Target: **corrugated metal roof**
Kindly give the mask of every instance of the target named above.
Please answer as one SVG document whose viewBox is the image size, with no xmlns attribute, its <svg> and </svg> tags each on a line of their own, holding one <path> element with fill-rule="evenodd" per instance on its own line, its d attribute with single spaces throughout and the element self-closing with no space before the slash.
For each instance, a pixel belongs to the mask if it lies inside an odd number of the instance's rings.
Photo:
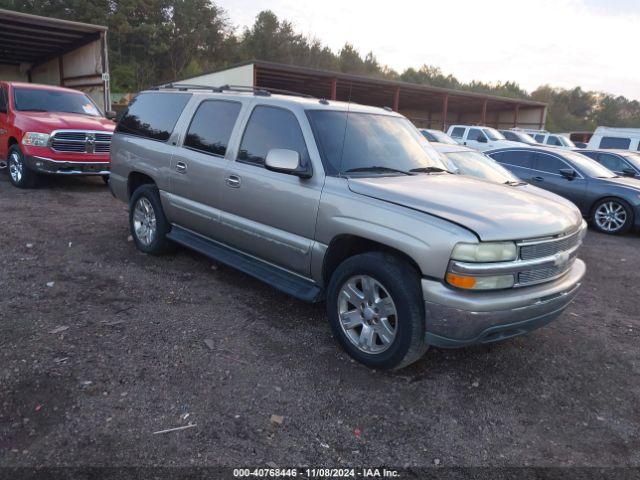
<svg viewBox="0 0 640 480">
<path fill-rule="evenodd" d="M 0 22 L 2 26 L 0 30 L 0 64 L 19 64 L 24 63 L 37 64 L 59 55 L 67 52 L 100 38 L 101 34 L 107 30 L 106 26 L 95 25 L 27 14 L 4 9 L 0 9 Z"/>
</svg>

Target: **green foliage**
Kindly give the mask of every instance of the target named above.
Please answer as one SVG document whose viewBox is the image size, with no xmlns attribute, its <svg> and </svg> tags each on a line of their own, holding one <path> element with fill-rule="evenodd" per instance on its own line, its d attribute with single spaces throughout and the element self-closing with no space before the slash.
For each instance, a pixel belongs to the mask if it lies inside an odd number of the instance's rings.
<svg viewBox="0 0 640 480">
<path fill-rule="evenodd" d="M 0 0 L 0 8 L 109 26 L 109 52 L 113 92 L 134 92 L 159 83 L 189 77 L 244 61 L 256 59 L 396 80 L 438 87 L 457 89 L 515 98 L 539 100 L 548 104 L 547 129 L 554 131 L 591 130 L 598 125 L 640 127 L 640 102 L 603 93 L 585 92 L 579 87 L 567 90 L 544 85 L 529 94 L 516 83 L 461 82 L 453 75 L 443 73 L 439 67 L 425 64 L 418 69 L 409 68 L 401 73 L 379 63 L 372 51 L 364 56 L 349 42 L 336 54 L 315 38 L 308 38 L 296 32 L 291 22 L 279 19 L 270 9 L 260 12 L 252 26 L 237 34 L 223 9 L 209 0 Z"/>
</svg>

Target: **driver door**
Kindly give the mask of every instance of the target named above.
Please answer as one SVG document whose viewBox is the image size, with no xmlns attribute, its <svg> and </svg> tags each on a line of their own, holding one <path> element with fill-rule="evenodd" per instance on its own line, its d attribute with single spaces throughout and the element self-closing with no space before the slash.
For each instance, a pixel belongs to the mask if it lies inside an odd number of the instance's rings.
<svg viewBox="0 0 640 480">
<path fill-rule="evenodd" d="M 488 141 L 484 133 L 480 129 L 476 128 L 470 128 L 468 132 L 466 141 L 463 143 L 467 146 L 481 151 L 488 149 Z"/>
<path fill-rule="evenodd" d="M 535 156 L 534 161 L 534 171 L 531 172 L 531 178 L 527 179 L 532 184 L 550 191 L 570 200 L 575 204 L 583 211 L 589 208 L 589 203 L 586 196 L 587 181 L 574 167 L 560 158 L 550 154 L 537 152 Z M 576 171 L 576 176 L 570 180 L 559 172 L 563 169 L 571 169 Z"/>
</svg>

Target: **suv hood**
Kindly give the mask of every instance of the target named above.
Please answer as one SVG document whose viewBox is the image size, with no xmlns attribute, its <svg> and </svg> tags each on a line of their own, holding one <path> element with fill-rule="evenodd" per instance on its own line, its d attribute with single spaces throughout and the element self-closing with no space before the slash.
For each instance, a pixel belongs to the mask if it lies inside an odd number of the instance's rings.
<svg viewBox="0 0 640 480">
<path fill-rule="evenodd" d="M 63 112 L 29 112 L 23 111 L 18 113 L 20 126 L 23 130 L 40 128 L 43 134 L 55 130 L 63 129 L 84 130 L 98 130 L 113 131 L 115 127 L 114 122 L 103 117 L 99 117 Z"/>
<path fill-rule="evenodd" d="M 458 175 L 442 174 L 431 175 L 421 174 L 413 176 L 397 176 L 358 178 L 351 178 L 347 181 L 352 192 L 403 206 L 445 219 L 460 225 L 472 231 L 483 241 L 517 240 L 550 236 L 578 228 L 583 220 L 576 206 L 563 199 L 534 194 L 516 186 L 507 186 Z"/>
</svg>

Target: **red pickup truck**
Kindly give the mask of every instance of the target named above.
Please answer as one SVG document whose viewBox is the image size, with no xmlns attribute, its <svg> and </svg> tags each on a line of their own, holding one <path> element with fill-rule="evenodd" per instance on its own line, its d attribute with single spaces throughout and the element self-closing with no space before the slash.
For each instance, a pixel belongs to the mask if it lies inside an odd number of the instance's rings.
<svg viewBox="0 0 640 480">
<path fill-rule="evenodd" d="M 99 175 L 108 180 L 110 162 L 109 157 L 110 144 L 115 124 L 103 114 L 90 97 L 79 91 L 65 88 L 27 83 L 9 82 L 0 82 L 0 167 L 8 168 L 11 184 L 21 188 L 33 186 L 38 174 L 71 175 Z M 115 116 L 112 112 L 108 112 L 110 117 Z"/>
</svg>

